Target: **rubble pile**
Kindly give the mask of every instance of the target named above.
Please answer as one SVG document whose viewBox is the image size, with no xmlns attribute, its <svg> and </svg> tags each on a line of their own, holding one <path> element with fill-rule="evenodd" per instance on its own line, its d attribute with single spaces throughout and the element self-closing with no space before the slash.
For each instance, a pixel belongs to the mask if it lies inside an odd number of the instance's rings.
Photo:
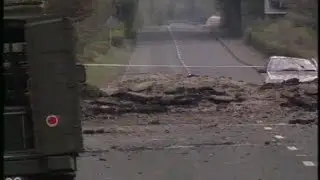
<svg viewBox="0 0 320 180">
<path fill-rule="evenodd" d="M 83 88 L 82 95 L 83 99 L 82 104 L 82 109 L 85 119 L 89 117 L 93 118 L 106 115 L 119 116 L 126 114 L 181 114 L 185 113 L 186 115 L 191 112 L 196 113 L 205 113 L 213 115 L 221 115 L 232 118 L 274 118 L 275 116 L 290 117 L 289 123 L 296 123 L 303 124 L 316 123 L 317 115 L 317 97 L 318 91 L 317 82 L 301 83 L 291 80 L 281 84 L 265 84 L 261 86 L 232 80 L 224 77 L 214 78 L 202 76 L 194 77 L 188 77 L 181 75 L 172 76 L 174 75 L 152 74 L 154 75 L 143 75 L 133 76 L 121 82 L 115 82 L 105 89 L 99 89 L 87 85 Z"/>
</svg>

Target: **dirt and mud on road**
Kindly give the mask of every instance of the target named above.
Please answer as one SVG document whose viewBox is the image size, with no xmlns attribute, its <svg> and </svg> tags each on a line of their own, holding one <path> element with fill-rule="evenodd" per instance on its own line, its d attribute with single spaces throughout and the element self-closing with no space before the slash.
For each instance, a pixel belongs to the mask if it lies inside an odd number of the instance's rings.
<svg viewBox="0 0 320 180">
<path fill-rule="evenodd" d="M 132 76 L 124 78 L 122 82 L 115 82 L 110 84 L 109 88 L 100 90 L 96 88 L 86 85 L 82 92 L 82 110 L 84 123 L 91 124 L 141 125 L 146 124 L 187 124 L 202 123 L 214 125 L 225 124 L 237 124 L 256 123 L 261 120 L 268 123 L 311 124 L 317 124 L 317 97 L 318 91 L 317 82 L 300 83 L 293 79 L 281 84 L 268 84 L 260 85 L 250 84 L 233 80 L 225 77 L 215 78 L 200 76 L 188 77 L 183 75 L 147 74 L 143 75 Z"/>
</svg>

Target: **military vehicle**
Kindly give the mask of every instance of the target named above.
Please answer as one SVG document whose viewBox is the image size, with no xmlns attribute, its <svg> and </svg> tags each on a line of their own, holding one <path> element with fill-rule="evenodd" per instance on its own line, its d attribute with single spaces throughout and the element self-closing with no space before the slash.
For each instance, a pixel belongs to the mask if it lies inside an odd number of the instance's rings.
<svg viewBox="0 0 320 180">
<path fill-rule="evenodd" d="M 84 67 L 77 63 L 74 51 L 75 39 L 73 35 L 73 29 L 71 20 L 62 16 L 37 13 L 31 14 L 29 12 L 24 14 L 7 13 L 4 10 L 4 17 L 3 64 L 3 70 L 5 94 L 3 115 L 4 119 L 4 180 L 29 180 L 33 179 L 46 180 L 54 179 L 65 180 L 70 180 L 75 178 L 77 168 L 76 163 L 76 159 L 83 148 L 82 141 L 82 134 L 80 118 L 80 107 L 79 84 L 85 82 L 85 74 Z"/>
</svg>

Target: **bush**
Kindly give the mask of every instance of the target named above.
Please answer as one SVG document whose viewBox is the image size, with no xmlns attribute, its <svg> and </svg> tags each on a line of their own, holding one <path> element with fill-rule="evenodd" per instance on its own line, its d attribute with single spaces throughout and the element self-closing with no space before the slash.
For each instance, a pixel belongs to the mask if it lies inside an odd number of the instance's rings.
<svg viewBox="0 0 320 180">
<path fill-rule="evenodd" d="M 286 15 L 277 19 L 257 20 L 252 27 L 248 28 L 245 33 L 245 41 L 268 55 L 277 55 L 292 56 L 309 58 L 310 57 L 317 57 L 317 41 L 318 17 L 317 19 L 318 11 L 318 0 L 296 0 L 291 2 L 289 8 Z"/>
<path fill-rule="evenodd" d="M 245 36 L 245 40 L 250 44 L 259 50 L 268 55 L 279 55 L 288 56 L 303 57 L 308 58 L 317 56 L 317 33 L 311 28 L 304 26 L 298 26 L 292 21 L 285 19 L 273 21 L 259 23 L 252 27 L 248 29 Z"/>
</svg>

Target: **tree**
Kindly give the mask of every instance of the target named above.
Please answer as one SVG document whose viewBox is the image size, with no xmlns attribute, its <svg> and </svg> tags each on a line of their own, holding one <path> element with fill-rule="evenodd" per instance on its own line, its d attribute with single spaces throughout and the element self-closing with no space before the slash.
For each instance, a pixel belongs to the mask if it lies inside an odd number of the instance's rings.
<svg viewBox="0 0 320 180">
<path fill-rule="evenodd" d="M 133 38 L 135 35 L 135 31 L 133 27 L 134 19 L 136 12 L 138 1 L 139 0 L 114 0 L 114 2 L 113 3 L 116 10 L 115 11 L 115 15 L 118 19 L 124 23 L 125 32 L 125 36 L 129 38 Z"/>
</svg>

